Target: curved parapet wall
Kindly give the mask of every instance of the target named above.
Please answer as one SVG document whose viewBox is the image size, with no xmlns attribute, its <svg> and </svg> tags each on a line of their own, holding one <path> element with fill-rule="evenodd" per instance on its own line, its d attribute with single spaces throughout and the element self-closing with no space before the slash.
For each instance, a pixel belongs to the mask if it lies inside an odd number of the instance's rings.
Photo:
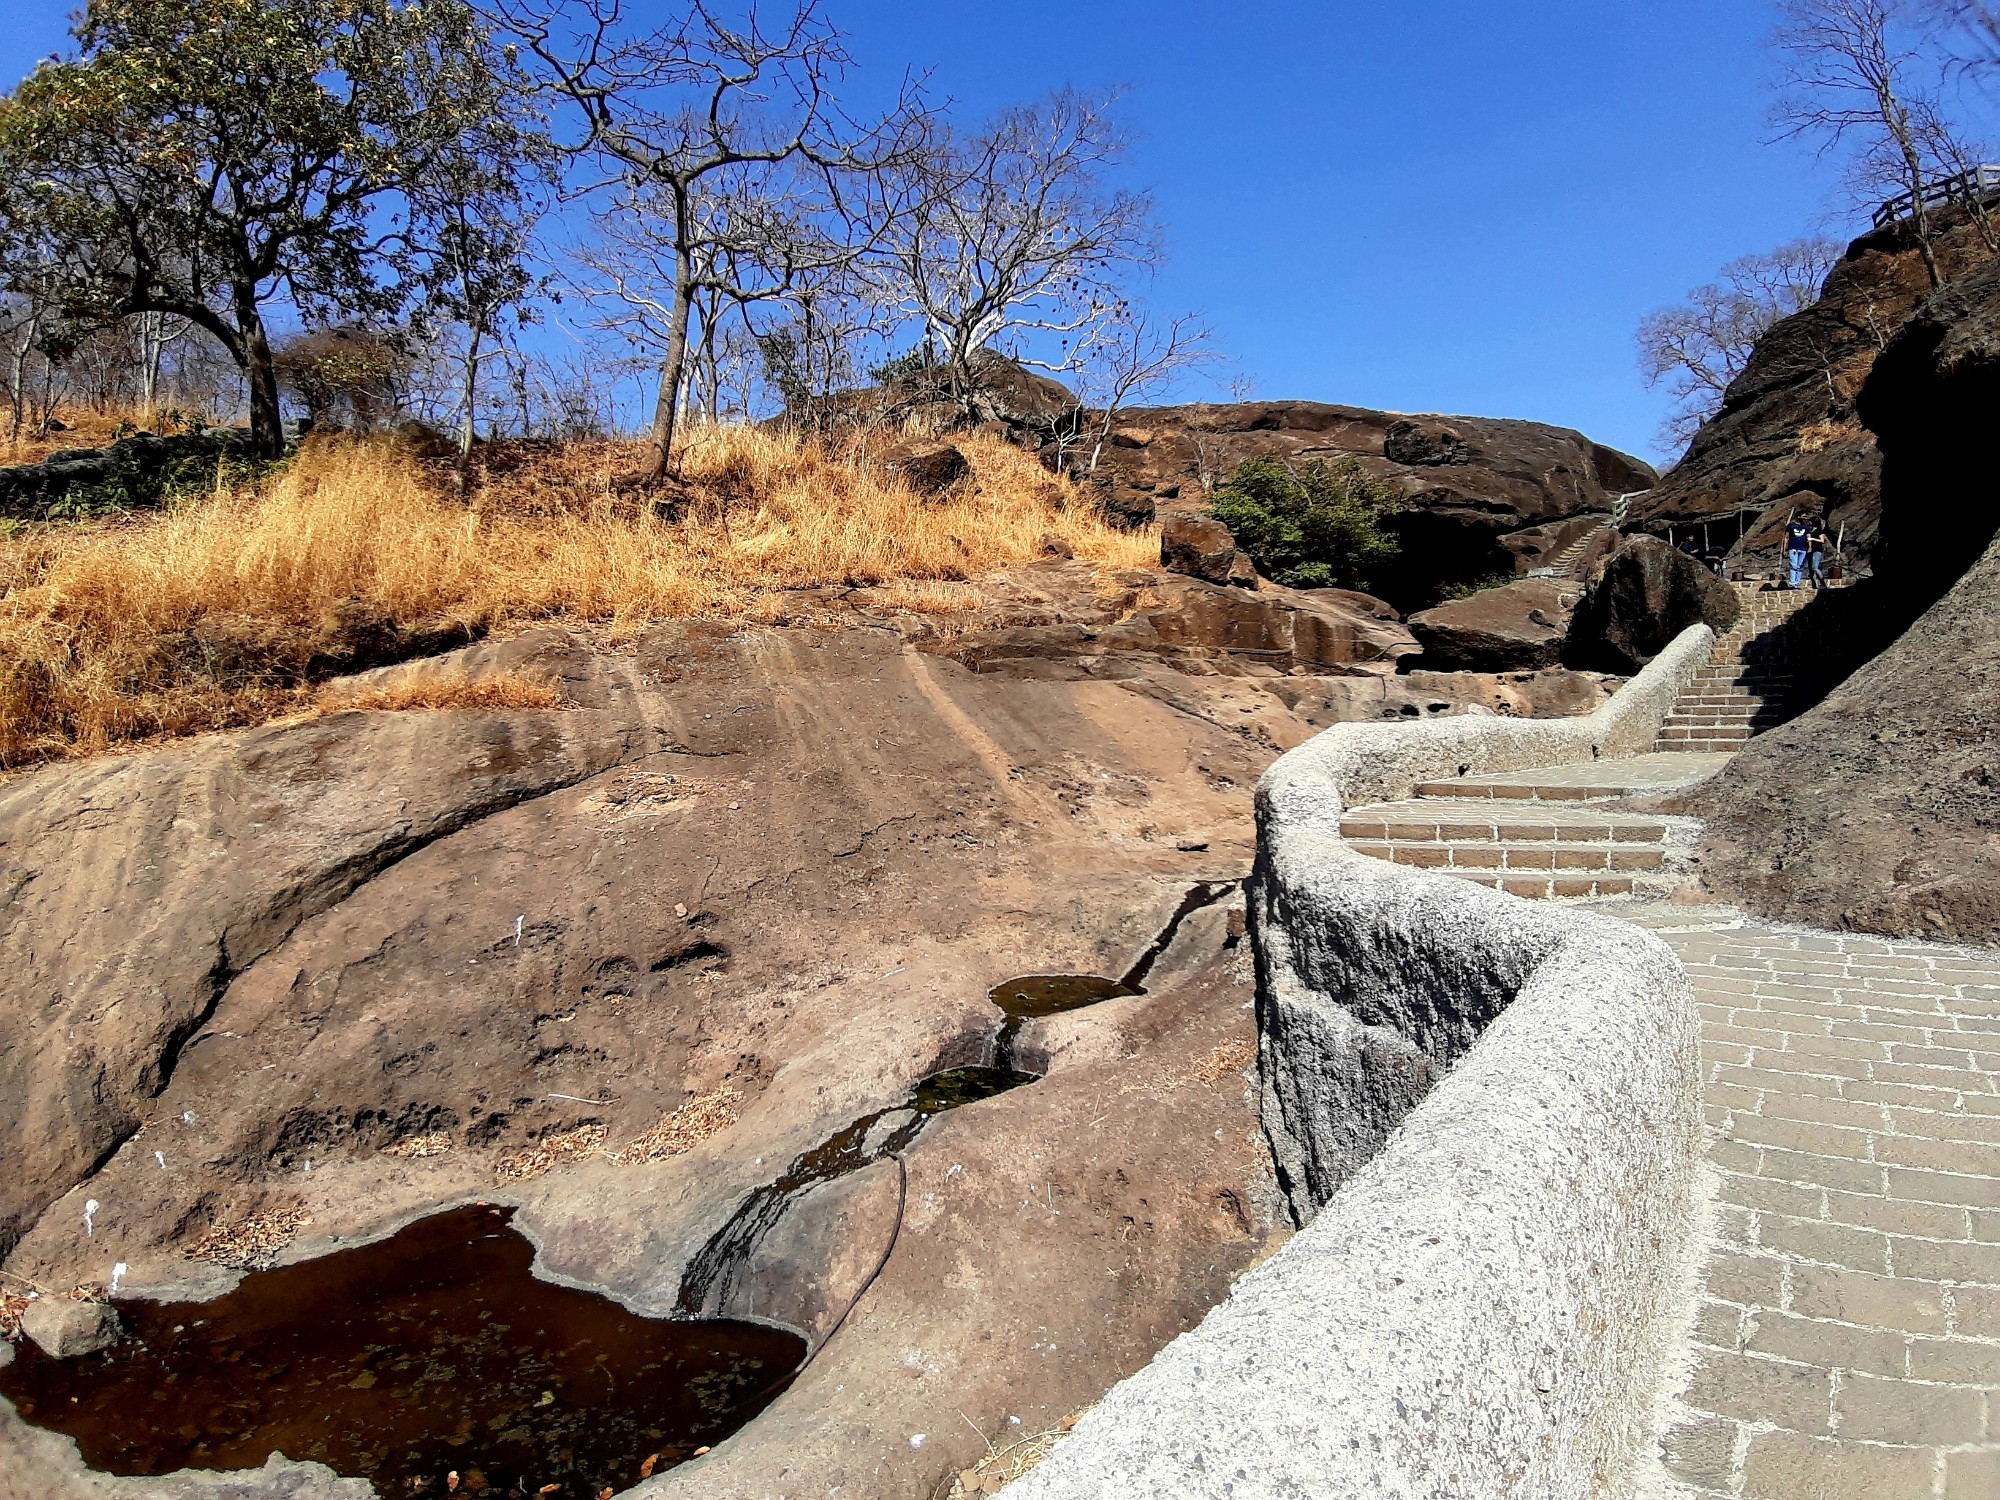
<svg viewBox="0 0 2000 1500">
<path fill-rule="evenodd" d="M 1082 1500 L 1096 1496 L 1529 1500 L 1624 1494 L 1643 1445 L 1697 1230 L 1700 1123 L 1696 1017 L 1687 977 L 1664 943 L 1617 919 L 1517 900 L 1468 883 L 1353 855 L 1337 834 L 1344 807 L 1405 796 L 1422 781 L 1642 752 L 1714 638 L 1696 626 L 1596 715 L 1551 723 L 1468 718 L 1405 726 L 1339 726 L 1278 760 L 1259 787 L 1260 856 L 1250 904 L 1258 955 L 1264 1119 L 1294 1211 L 1308 1226 L 1203 1321 L 1108 1395 L 1043 1465 L 1007 1491 L 1023 1500 Z"/>
</svg>

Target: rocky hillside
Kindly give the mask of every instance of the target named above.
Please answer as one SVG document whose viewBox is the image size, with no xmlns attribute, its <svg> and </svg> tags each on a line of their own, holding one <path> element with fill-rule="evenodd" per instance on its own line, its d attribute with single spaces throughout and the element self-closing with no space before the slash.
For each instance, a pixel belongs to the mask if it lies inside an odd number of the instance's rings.
<svg viewBox="0 0 2000 1500">
<path fill-rule="evenodd" d="M 1994 498 L 1991 429 L 2000 404 L 2000 264 L 1988 264 L 1956 279 L 1928 301 L 1875 362 L 1855 406 L 1880 443 L 1882 483 L 1880 572 L 1867 586 L 1829 594 L 1809 611 L 1831 617 L 1819 638 L 1861 647 L 1916 622 L 1799 719 L 1757 738 L 1701 796 L 1696 810 L 1710 820 L 1702 858 L 1706 884 L 1768 916 L 1895 934 L 2000 940 L 2000 595 L 2000 505 Z"/>
<path fill-rule="evenodd" d="M 1559 552 L 1608 517 L 1620 495 L 1652 487 L 1657 478 L 1650 466 L 1568 429 L 1511 419 L 1403 415 L 1305 400 L 1135 409 L 1120 415 L 1099 469 L 1112 508 L 1129 510 L 1202 500 L 1244 461 L 1271 455 L 1293 461 L 1356 459 L 1368 473 L 1395 488 L 1408 506 L 1392 523 L 1402 542 L 1401 557 L 1375 581 L 1375 591 L 1404 611 L 1436 604 L 1447 587 L 1526 570 Z"/>
<path fill-rule="evenodd" d="M 348 681 L 382 690 L 529 677 L 559 686 L 563 707 L 339 712 L 43 767 L 0 783 L 0 1247 L 7 1273 L 46 1287 L 100 1282 L 121 1261 L 128 1295 L 212 1294 L 245 1264 L 312 1258 L 468 1199 L 517 1205 L 548 1275 L 659 1313 L 677 1306 L 709 1245 L 728 1274 L 713 1308 L 840 1336 L 750 1430 L 662 1493 L 926 1495 L 988 1450 L 982 1434 L 1047 1432 L 1197 1319 L 1288 1232 L 1245 1074 L 1255 1055 L 1251 973 L 1230 891 L 1253 860 L 1252 787 L 1273 756 L 1339 719 L 1588 712 L 1604 700 L 1599 679 L 1558 671 L 1504 677 L 1395 671 L 1416 643 L 1375 601 L 1049 559 L 981 577 L 975 608 L 915 613 L 906 584 L 790 591 L 758 620 L 658 620 L 623 642 L 543 626 Z M 909 1122 L 923 1079 L 1003 1059 L 1036 1077 L 930 1124 L 921 1139 L 805 1194 L 740 1254 L 723 1232 L 768 1183 L 859 1124 Z M 1028 1025 L 1004 1045 L 990 987 L 1019 974 L 1122 974 L 1148 953 L 1144 992 Z M 64 1451 L 51 1450 L 36 1497 L 99 1494 Z M 0 1477 L 30 1442 L 0 1407 Z"/>
<path fill-rule="evenodd" d="M 1882 454 L 1856 403 L 1880 354 L 1930 294 L 1924 269 L 1906 225 L 1894 225 L 1855 240 L 1813 306 L 1779 323 L 1759 341 L 1751 360 L 1730 388 L 1722 409 L 1696 436 L 1686 456 L 1630 511 L 1630 525 L 1656 533 L 1706 524 L 1713 544 L 1734 547 L 1734 557 L 1756 567 L 1773 562 L 1788 513 L 1808 505 L 1826 514 L 1830 530 L 1844 531 L 1847 562 L 1864 569 L 1873 563 L 1882 521 Z M 1991 258 L 1975 227 L 1960 214 L 1945 214 L 1938 255 L 1948 277 L 1960 275 Z"/>
</svg>

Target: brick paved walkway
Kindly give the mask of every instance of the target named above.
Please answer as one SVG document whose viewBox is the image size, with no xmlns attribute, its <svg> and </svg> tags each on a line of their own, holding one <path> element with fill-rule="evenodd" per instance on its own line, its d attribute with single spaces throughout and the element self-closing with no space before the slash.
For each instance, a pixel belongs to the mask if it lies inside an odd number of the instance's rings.
<svg viewBox="0 0 2000 1500">
<path fill-rule="evenodd" d="M 1696 1324 L 1691 1376 L 1663 1445 L 1668 1469 L 1692 1494 L 1760 1500 L 2000 1500 L 2000 953 L 1741 924 L 1673 930 L 1690 919 L 1656 907 L 1632 913 L 1674 945 L 1693 975 L 1702 1007 L 1711 1161 L 1720 1179 L 1716 1235 Z"/>
</svg>

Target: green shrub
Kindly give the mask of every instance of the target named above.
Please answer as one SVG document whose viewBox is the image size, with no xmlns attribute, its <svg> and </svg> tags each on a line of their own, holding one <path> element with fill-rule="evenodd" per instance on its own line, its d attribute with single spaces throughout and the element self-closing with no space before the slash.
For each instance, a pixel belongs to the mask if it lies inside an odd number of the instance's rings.
<svg viewBox="0 0 2000 1500">
<path fill-rule="evenodd" d="M 1258 458 L 1244 462 L 1211 499 L 1210 513 L 1226 525 L 1262 575 L 1288 587 L 1368 587 L 1375 569 L 1395 557 L 1400 545 L 1383 523 L 1402 506 L 1393 489 L 1371 478 L 1352 457 L 1329 463 L 1316 459 L 1297 466 L 1277 458 Z"/>
<path fill-rule="evenodd" d="M 1497 573 L 1474 580 L 1445 585 L 1440 592 L 1441 602 L 1450 602 L 1474 596 L 1480 592 L 1508 586 L 1521 581 L 1523 576 L 1511 572 L 1502 574 Z"/>
</svg>

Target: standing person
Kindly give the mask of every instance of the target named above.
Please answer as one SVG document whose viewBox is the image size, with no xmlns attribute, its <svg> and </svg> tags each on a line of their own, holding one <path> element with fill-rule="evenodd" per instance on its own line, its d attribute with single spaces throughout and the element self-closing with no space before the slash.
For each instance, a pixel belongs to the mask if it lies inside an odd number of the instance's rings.
<svg viewBox="0 0 2000 1500">
<path fill-rule="evenodd" d="M 1786 548 L 1788 563 L 1788 588 L 1795 591 L 1801 587 L 1808 562 L 1813 524 L 1809 514 L 1795 514 L 1786 524 Z"/>
<path fill-rule="evenodd" d="M 1813 585 L 1816 590 L 1823 589 L 1826 581 L 1826 555 L 1829 549 L 1829 540 L 1824 521 L 1816 517 L 1812 519 L 1809 540 L 1809 559 Z"/>
</svg>

